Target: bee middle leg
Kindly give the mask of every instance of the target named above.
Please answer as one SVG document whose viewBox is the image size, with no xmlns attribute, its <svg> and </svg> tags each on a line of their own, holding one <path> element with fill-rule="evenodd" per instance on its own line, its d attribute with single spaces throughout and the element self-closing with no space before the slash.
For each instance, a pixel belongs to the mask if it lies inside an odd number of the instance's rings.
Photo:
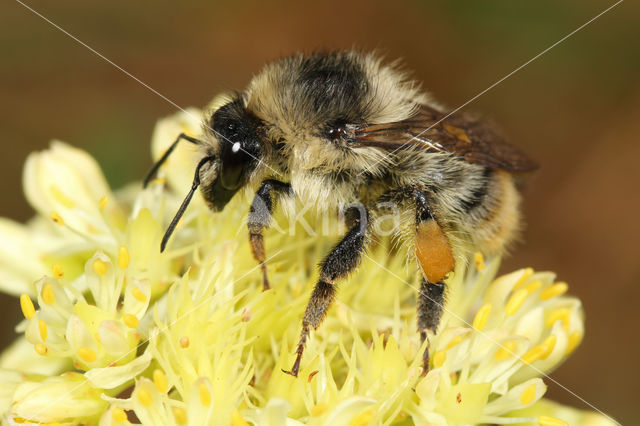
<svg viewBox="0 0 640 426">
<path fill-rule="evenodd" d="M 276 204 L 274 195 L 291 194 L 291 188 L 290 184 L 270 179 L 263 182 L 255 195 L 250 208 L 248 218 L 249 240 L 254 258 L 259 262 L 263 275 L 263 290 L 267 290 L 270 288 L 265 261 L 266 256 L 264 243 L 263 232 L 264 228 L 268 227 L 271 221 L 271 217 Z"/>
<path fill-rule="evenodd" d="M 335 297 L 335 285 L 337 281 L 344 278 L 360 264 L 362 255 L 365 250 L 369 227 L 369 214 L 365 207 L 361 205 L 348 209 L 345 216 L 350 229 L 339 243 L 334 247 L 321 264 L 320 278 L 313 291 L 304 314 L 300 339 L 296 351 L 297 355 L 294 363 L 290 371 L 282 371 L 297 378 L 304 349 L 311 327 L 317 329 L 323 320 L 329 308 Z"/>
</svg>

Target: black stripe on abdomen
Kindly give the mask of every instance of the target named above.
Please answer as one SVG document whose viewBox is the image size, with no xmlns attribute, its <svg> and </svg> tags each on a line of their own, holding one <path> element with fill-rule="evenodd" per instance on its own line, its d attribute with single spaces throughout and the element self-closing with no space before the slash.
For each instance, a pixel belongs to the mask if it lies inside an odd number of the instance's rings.
<svg viewBox="0 0 640 426">
<path fill-rule="evenodd" d="M 483 173 L 483 183 L 478 187 L 473 190 L 467 197 L 460 200 L 462 210 L 469 212 L 482 204 L 484 199 L 487 194 L 489 187 L 492 173 L 492 169 L 486 168 Z"/>
</svg>

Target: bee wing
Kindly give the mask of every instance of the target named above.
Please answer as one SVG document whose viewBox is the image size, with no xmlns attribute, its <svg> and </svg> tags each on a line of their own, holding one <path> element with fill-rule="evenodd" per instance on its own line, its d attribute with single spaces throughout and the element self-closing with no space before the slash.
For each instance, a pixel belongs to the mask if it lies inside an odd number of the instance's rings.
<svg viewBox="0 0 640 426">
<path fill-rule="evenodd" d="M 534 170 L 539 166 L 519 149 L 507 142 L 501 134 L 491 126 L 478 120 L 469 114 L 457 114 L 449 116 L 427 105 L 422 105 L 414 116 L 402 121 L 361 127 L 356 129 L 353 146 L 369 146 L 390 150 L 419 147 L 436 152 L 447 152 L 461 157 L 467 162 L 480 164 L 488 167 L 522 172 Z"/>
</svg>

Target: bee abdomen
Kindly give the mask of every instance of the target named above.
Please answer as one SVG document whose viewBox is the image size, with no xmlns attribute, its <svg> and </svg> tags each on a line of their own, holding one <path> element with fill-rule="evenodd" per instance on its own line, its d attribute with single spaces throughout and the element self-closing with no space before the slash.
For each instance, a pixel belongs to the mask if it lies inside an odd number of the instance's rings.
<svg viewBox="0 0 640 426">
<path fill-rule="evenodd" d="M 471 191 L 464 197 L 460 200 L 461 208 L 463 211 L 468 213 L 474 210 L 483 205 L 486 196 L 489 189 L 490 184 L 491 180 L 491 169 L 486 168 L 483 174 L 483 178 L 478 186 Z"/>
<path fill-rule="evenodd" d="M 482 251 L 488 254 L 503 252 L 513 240 L 517 237 L 520 230 L 520 213 L 519 208 L 520 198 L 512 177 L 507 171 L 495 170 L 488 182 L 487 189 L 482 205 L 482 215 L 477 215 L 473 225 L 476 243 Z"/>
</svg>

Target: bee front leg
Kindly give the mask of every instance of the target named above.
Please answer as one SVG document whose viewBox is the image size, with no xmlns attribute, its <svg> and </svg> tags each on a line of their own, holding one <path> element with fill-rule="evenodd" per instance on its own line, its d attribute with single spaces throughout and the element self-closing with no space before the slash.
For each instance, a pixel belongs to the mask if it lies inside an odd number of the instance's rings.
<svg viewBox="0 0 640 426">
<path fill-rule="evenodd" d="M 422 343 L 427 339 L 427 330 L 435 334 L 444 308 L 445 278 L 454 268 L 455 262 L 449 240 L 436 220 L 424 194 L 420 191 L 416 191 L 414 195 L 416 202 L 416 237 L 415 246 L 417 259 L 423 274 L 417 309 L 417 321 Z M 423 355 L 423 375 L 426 375 L 429 369 L 429 347 L 427 346 Z"/>
<path fill-rule="evenodd" d="M 284 194 L 291 195 L 292 191 L 290 184 L 270 179 L 263 182 L 255 195 L 250 208 L 248 218 L 249 240 L 254 258 L 259 262 L 263 275 L 263 289 L 267 291 L 270 287 L 268 279 L 265 261 L 265 250 L 263 234 L 264 228 L 268 227 L 270 223 L 276 200 L 274 196 Z"/>
<path fill-rule="evenodd" d="M 350 229 L 339 243 L 334 247 L 321 264 L 320 278 L 315 287 L 309 301 L 303 318 L 301 335 L 296 352 L 296 359 L 290 371 L 282 371 L 297 378 L 304 349 L 311 327 L 317 329 L 326 315 L 327 311 L 335 297 L 335 285 L 337 281 L 344 278 L 358 266 L 361 261 L 363 253 L 366 247 L 366 243 L 369 227 L 369 217 L 368 212 L 364 206 L 360 205 L 348 209 L 345 216 Z"/>
</svg>

